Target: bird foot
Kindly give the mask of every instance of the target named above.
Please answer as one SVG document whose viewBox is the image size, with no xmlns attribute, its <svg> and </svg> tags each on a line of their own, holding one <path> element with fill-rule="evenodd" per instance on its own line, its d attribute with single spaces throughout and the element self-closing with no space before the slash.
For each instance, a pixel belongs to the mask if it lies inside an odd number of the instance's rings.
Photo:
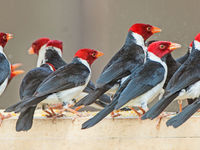
<svg viewBox="0 0 200 150">
<path fill-rule="evenodd" d="M 59 118 L 64 116 L 65 115 L 61 113 L 63 112 L 56 113 L 54 112 L 53 107 L 48 107 L 48 109 L 52 112 L 50 112 L 46 110 L 42 110 L 48 114 L 44 116 L 48 117 L 46 118 L 53 118 L 54 119 Z"/>
<path fill-rule="evenodd" d="M 111 116 L 114 121 L 114 118 L 119 116 L 121 115 L 117 112 L 116 114 L 113 110 L 113 112 L 111 112 Z"/>
<path fill-rule="evenodd" d="M 78 115 L 76 116 L 82 117 L 82 114 L 71 108 L 65 108 L 61 111 L 68 111 L 72 113 Z"/>
<path fill-rule="evenodd" d="M 135 108 L 131 107 L 128 107 L 135 112 L 141 121 L 141 118 L 143 114 L 139 113 Z"/>
<path fill-rule="evenodd" d="M 13 116 L 11 114 L 3 115 L 1 112 L 0 114 L 0 127 L 2 124 L 3 120 L 7 119 Z"/>
</svg>

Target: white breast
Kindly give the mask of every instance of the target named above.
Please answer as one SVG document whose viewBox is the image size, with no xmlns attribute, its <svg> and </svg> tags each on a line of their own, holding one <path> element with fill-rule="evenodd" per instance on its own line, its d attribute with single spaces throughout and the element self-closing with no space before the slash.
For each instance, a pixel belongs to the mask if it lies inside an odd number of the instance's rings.
<svg viewBox="0 0 200 150">
<path fill-rule="evenodd" d="M 7 86 L 8 80 L 8 78 L 6 78 L 6 80 L 1 84 L 0 89 L 0 96 L 2 94 Z"/>
<path fill-rule="evenodd" d="M 181 100 L 191 98 L 191 99 L 198 98 L 200 95 L 200 81 L 197 82 L 191 85 L 186 89 L 188 90 L 182 89 L 181 92 L 180 91 L 179 96 L 175 99 L 178 100 L 178 99 Z"/>
<path fill-rule="evenodd" d="M 162 82 L 157 85 L 147 92 L 134 99 L 133 99 L 130 101 L 124 106 L 139 106 L 146 110 L 148 109 L 147 104 L 154 100 L 162 91 L 164 89 L 162 88 L 165 82 L 165 80 L 162 81 Z"/>
</svg>

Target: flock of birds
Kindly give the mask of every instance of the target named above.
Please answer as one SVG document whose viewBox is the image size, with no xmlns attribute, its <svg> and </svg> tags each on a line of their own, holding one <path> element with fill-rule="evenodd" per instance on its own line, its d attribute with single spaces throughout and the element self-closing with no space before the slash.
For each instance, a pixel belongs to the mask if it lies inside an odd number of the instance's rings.
<svg viewBox="0 0 200 150">
<path fill-rule="evenodd" d="M 32 128 L 34 113 L 37 107 L 41 107 L 47 113 L 46 117 L 63 117 L 62 111 L 69 111 L 79 116 L 82 116 L 78 110 L 86 106 L 91 105 L 103 108 L 94 116 L 82 124 L 82 129 L 90 128 L 95 125 L 111 113 L 112 117 L 116 117 L 120 115 L 118 112 L 126 109 L 133 110 L 142 120 L 147 119 L 153 119 L 157 117 L 161 118 L 165 116 L 162 112 L 173 100 L 178 100 L 179 106 L 179 113 L 167 121 L 167 126 L 178 127 L 190 118 L 200 107 L 200 34 L 199 32 L 189 46 L 187 53 L 183 56 L 175 60 L 170 53 L 182 45 L 168 41 L 147 41 L 147 39 L 156 33 L 161 32 L 160 28 L 148 24 L 136 23 L 129 28 L 127 37 L 123 46 L 110 60 L 104 68 L 95 85 L 90 81 L 91 75 L 91 71 L 90 67 L 97 58 L 104 54 L 99 51 L 87 48 L 78 50 L 75 54 L 71 62 L 67 64 L 62 58 L 63 48 L 62 42 L 57 40 L 51 40 L 48 38 L 40 38 L 33 42 L 31 47 L 29 53 L 38 55 L 37 67 L 32 69 L 26 74 L 21 83 L 19 92 L 21 101 L 5 109 L 5 112 L 11 112 L 20 113 L 19 117 L 16 124 L 16 131 L 26 131 Z M 23 70 L 15 70 L 20 65 L 11 65 L 3 51 L 4 47 L 9 39 L 11 38 L 11 34 L 4 33 L 0 33 L 0 71 L 2 72 L 0 76 L 0 94 L 2 94 L 11 78 L 19 74 L 23 73 Z M 159 95 L 159 101 L 150 109 L 146 106 Z M 188 105 L 182 109 L 182 100 L 188 100 Z M 6 115 L 0 114 L 1 121 L 6 118 L 11 117 L 11 115 Z M 55 113 L 54 109 L 60 109 L 60 113 Z M 112 95 L 112 98 L 107 95 L 108 94 Z"/>
</svg>

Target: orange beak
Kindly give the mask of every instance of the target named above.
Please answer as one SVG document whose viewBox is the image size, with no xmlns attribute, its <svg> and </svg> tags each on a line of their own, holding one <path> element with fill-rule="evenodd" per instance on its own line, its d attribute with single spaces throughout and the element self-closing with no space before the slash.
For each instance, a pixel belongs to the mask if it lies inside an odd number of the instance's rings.
<svg viewBox="0 0 200 150">
<path fill-rule="evenodd" d="M 34 50 L 31 46 L 31 48 L 29 48 L 28 52 L 30 55 L 35 54 Z"/>
<path fill-rule="evenodd" d="M 6 32 L 7 37 L 7 41 L 13 38 L 13 34 L 7 33 Z"/>
<path fill-rule="evenodd" d="M 98 51 L 96 56 L 97 58 L 104 55 L 104 53 L 103 53 L 99 51 Z"/>
<path fill-rule="evenodd" d="M 159 28 L 154 26 L 153 26 L 151 31 L 153 34 L 156 33 L 163 31 Z"/>
<path fill-rule="evenodd" d="M 12 64 L 11 67 L 12 72 L 13 71 L 23 65 L 20 63 L 15 63 L 17 64 Z"/>
<path fill-rule="evenodd" d="M 16 76 L 24 73 L 26 71 L 22 70 L 15 70 L 17 71 L 12 71 L 11 74 L 11 78 L 15 77 Z"/>
<path fill-rule="evenodd" d="M 176 43 L 171 43 L 169 47 L 170 50 L 174 50 L 178 48 L 181 48 L 181 45 Z"/>
</svg>

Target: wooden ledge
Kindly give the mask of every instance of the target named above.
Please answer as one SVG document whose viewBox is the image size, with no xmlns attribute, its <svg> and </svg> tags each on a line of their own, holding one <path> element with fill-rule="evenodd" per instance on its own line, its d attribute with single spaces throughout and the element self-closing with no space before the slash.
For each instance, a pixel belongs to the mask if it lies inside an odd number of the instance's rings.
<svg viewBox="0 0 200 150">
<path fill-rule="evenodd" d="M 160 129 L 156 129 L 157 120 L 156 119 L 152 121 L 150 120 L 140 121 L 135 117 L 133 112 L 124 113 L 128 116 L 124 116 L 117 118 L 113 119 L 108 117 L 95 126 L 89 129 L 81 130 L 81 124 L 90 117 L 85 117 L 77 118 L 73 123 L 72 119 L 75 116 L 70 116 L 54 120 L 45 118 L 41 116 L 41 112 L 37 111 L 32 129 L 27 132 L 16 132 L 15 129 L 16 117 L 11 118 L 4 121 L 0 129 L 0 148 L 3 150 L 39 150 L 37 149 L 43 150 L 50 149 L 59 150 L 120 150 L 126 150 L 130 149 L 137 150 L 190 150 L 190 149 L 194 150 L 199 149 L 200 143 L 200 121 L 199 114 L 196 114 L 183 125 L 177 129 L 170 127 L 166 127 L 165 123 L 168 118 L 164 118 L 161 123 Z"/>
</svg>

